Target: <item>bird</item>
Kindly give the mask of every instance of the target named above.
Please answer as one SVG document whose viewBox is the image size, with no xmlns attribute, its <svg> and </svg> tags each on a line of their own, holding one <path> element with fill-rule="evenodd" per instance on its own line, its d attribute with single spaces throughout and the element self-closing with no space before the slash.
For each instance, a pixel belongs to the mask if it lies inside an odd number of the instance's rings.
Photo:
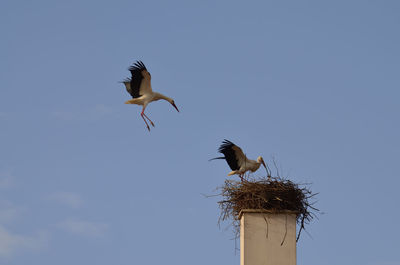
<svg viewBox="0 0 400 265">
<path fill-rule="evenodd" d="M 255 160 L 251 160 L 247 158 L 240 147 L 228 140 L 224 139 L 224 140 L 218 150 L 218 152 L 223 154 L 224 156 L 211 159 L 209 161 L 217 159 L 225 159 L 232 171 L 227 175 L 229 176 L 238 174 L 241 180 L 242 182 L 244 174 L 248 171 L 254 172 L 258 170 L 261 164 L 267 169 L 266 165 L 262 157 L 260 156 Z"/>
<path fill-rule="evenodd" d="M 121 82 L 125 85 L 127 91 L 133 98 L 125 102 L 125 104 L 133 104 L 142 105 L 143 107 L 140 115 L 144 121 L 147 127 L 148 131 L 150 131 L 150 127 L 146 119 L 148 120 L 153 127 L 155 127 L 154 123 L 144 112 L 148 104 L 151 102 L 163 99 L 167 101 L 179 112 L 179 110 L 175 104 L 173 99 L 162 94 L 157 92 L 152 92 L 151 79 L 151 75 L 142 61 L 137 61 L 127 69 L 131 72 L 131 78 L 128 78 Z"/>
</svg>

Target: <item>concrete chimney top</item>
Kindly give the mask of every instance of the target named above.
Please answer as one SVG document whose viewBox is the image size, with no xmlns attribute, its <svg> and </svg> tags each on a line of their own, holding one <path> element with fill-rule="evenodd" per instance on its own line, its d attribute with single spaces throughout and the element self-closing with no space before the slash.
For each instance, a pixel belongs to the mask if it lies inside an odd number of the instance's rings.
<svg viewBox="0 0 400 265">
<path fill-rule="evenodd" d="M 296 219 L 297 213 L 292 211 L 283 211 L 275 213 L 271 213 L 271 211 L 254 209 L 244 209 L 239 213 L 240 225 L 240 265 L 296 265 Z"/>
</svg>

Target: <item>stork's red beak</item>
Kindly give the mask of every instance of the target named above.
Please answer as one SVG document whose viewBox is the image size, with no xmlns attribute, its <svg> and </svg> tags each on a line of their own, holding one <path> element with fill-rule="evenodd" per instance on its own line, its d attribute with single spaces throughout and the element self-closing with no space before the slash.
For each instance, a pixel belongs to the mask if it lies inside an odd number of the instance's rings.
<svg viewBox="0 0 400 265">
<path fill-rule="evenodd" d="M 266 165 L 264 161 L 261 161 L 263 165 L 265 168 L 266 169 L 267 169 Z"/>
<path fill-rule="evenodd" d="M 174 108 L 179 112 L 179 110 L 175 104 L 174 102 L 172 103 L 171 103 Z"/>
</svg>

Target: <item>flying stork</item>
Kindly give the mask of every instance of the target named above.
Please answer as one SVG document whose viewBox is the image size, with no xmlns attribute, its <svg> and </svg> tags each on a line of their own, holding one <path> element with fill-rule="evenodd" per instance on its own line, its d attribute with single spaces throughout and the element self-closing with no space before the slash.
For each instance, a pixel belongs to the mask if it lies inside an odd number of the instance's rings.
<svg viewBox="0 0 400 265">
<path fill-rule="evenodd" d="M 261 164 L 267 169 L 265 162 L 261 156 L 258 157 L 256 161 L 248 159 L 244 153 L 243 153 L 242 149 L 230 141 L 225 139 L 222 143 L 218 150 L 218 152 L 223 154 L 224 156 L 211 159 L 209 160 L 220 159 L 225 159 L 232 171 L 227 175 L 229 176 L 233 175 L 238 174 L 242 182 L 244 174 L 248 171 L 254 172 L 259 169 Z"/>
<path fill-rule="evenodd" d="M 130 66 L 128 70 L 131 72 L 131 78 L 128 78 L 123 81 L 127 91 L 132 97 L 133 99 L 126 101 L 125 104 L 135 104 L 143 106 L 141 116 L 144 121 L 148 129 L 150 132 L 150 128 L 146 119 L 150 122 L 153 127 L 155 126 L 153 122 L 147 116 L 144 112 L 147 106 L 150 102 L 155 101 L 162 99 L 168 101 L 179 113 L 179 111 L 173 99 L 166 96 L 160 93 L 154 92 L 152 91 L 151 82 L 151 75 L 146 68 L 142 61 L 136 61 L 135 65 Z"/>
</svg>

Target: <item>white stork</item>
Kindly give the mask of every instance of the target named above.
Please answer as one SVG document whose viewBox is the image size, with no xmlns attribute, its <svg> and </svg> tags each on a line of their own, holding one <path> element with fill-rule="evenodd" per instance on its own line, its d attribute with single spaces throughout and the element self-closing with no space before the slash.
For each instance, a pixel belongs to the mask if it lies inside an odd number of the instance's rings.
<svg viewBox="0 0 400 265">
<path fill-rule="evenodd" d="M 217 157 L 209 160 L 220 159 L 225 159 L 232 171 L 227 175 L 229 176 L 233 175 L 238 174 L 242 181 L 244 174 L 248 171 L 254 172 L 259 169 L 261 164 L 267 169 L 265 162 L 261 156 L 258 157 L 256 161 L 248 159 L 244 153 L 243 153 L 242 149 L 230 141 L 225 139 L 222 143 L 218 150 L 218 151 L 224 155 L 223 157 Z"/>
<path fill-rule="evenodd" d="M 179 113 L 179 111 L 172 98 L 170 98 L 160 93 L 154 92 L 152 91 L 151 82 L 151 74 L 147 70 L 145 66 L 142 61 L 138 61 L 128 69 L 131 73 L 131 78 L 123 81 L 123 82 L 126 87 L 127 92 L 131 95 L 133 99 L 126 101 L 125 104 L 135 104 L 143 106 L 141 116 L 150 132 L 150 128 L 145 118 L 147 118 L 153 127 L 155 126 L 153 122 L 147 116 L 144 112 L 147 106 L 150 102 L 155 101 L 162 99 L 168 101 Z"/>
</svg>

